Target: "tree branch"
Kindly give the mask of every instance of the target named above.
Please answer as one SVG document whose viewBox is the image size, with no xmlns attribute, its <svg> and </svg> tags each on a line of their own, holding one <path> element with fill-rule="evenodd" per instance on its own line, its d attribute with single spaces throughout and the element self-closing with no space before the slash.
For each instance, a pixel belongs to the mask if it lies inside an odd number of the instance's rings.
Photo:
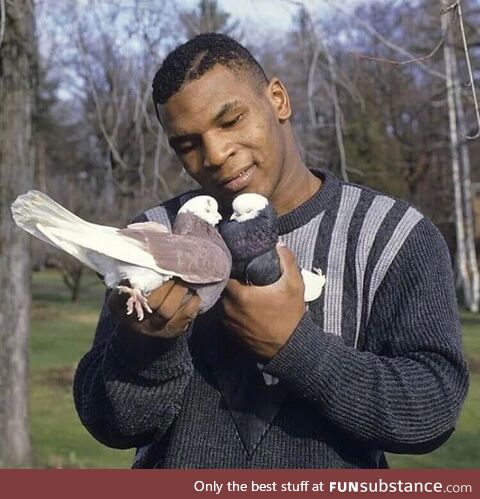
<svg viewBox="0 0 480 499">
<path fill-rule="evenodd" d="M 373 36 L 385 45 L 396 52 L 400 53 L 411 59 L 415 59 L 415 57 L 408 51 L 392 42 L 379 33 L 373 26 L 357 16 L 354 16 L 355 22 L 361 26 Z M 446 78 L 444 74 L 428 67 L 421 61 L 417 62 L 418 66 L 431 75 L 439 78 L 445 80 Z M 337 3 L 331 0 L 323 0 L 326 4 L 342 13 L 347 16 L 351 14 L 343 7 Z"/>
<path fill-rule="evenodd" d="M 427 55 L 402 61 L 388 59 L 375 57 L 355 52 L 349 52 L 360 58 L 371 60 L 379 62 L 386 63 L 394 65 L 406 65 L 421 62 L 433 57 L 440 49 L 445 41 L 448 33 L 456 18 L 456 15 L 454 15 L 448 26 L 446 31 L 440 40 L 431 52 Z"/>
<path fill-rule="evenodd" d="M 5 30 L 6 19 L 6 15 L 5 0 L 0 0 L 0 49 L 2 44 L 4 36 Z"/>
<path fill-rule="evenodd" d="M 454 9 L 456 9 L 457 6 L 460 7 L 460 4 L 461 0 L 458 0 L 449 6 L 445 7 L 441 9 L 441 14 L 445 14 Z"/>
<path fill-rule="evenodd" d="M 470 136 L 466 136 L 467 139 L 474 139 L 480 137 L 480 115 L 479 106 L 477 98 L 475 85 L 469 54 L 468 46 L 465 33 L 462 10 L 460 0 L 456 2 L 457 8 L 458 6 L 459 21 L 462 37 L 463 46 L 468 70 L 469 78 L 468 86 L 470 86 L 472 90 L 473 97 L 477 123 L 477 131 L 474 135 Z"/>
</svg>

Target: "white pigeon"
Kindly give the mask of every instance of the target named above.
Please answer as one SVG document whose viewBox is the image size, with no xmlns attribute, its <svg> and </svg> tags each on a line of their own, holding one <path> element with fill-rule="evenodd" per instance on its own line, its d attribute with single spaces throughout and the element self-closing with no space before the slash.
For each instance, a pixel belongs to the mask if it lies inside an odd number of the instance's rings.
<svg viewBox="0 0 480 499">
<path fill-rule="evenodd" d="M 189 285 L 200 296 L 200 313 L 204 312 L 213 306 L 219 297 L 229 278 L 231 267 L 231 256 L 216 227 L 221 218 L 216 200 L 209 196 L 198 196 L 185 203 L 178 212 L 172 233 L 163 225 L 153 222 L 134 223 L 122 229 L 90 223 L 73 214 L 40 191 L 31 190 L 17 198 L 11 207 L 14 220 L 19 227 L 40 239 L 67 252 L 103 276 L 106 286 L 129 294 L 126 313 L 130 314 L 135 310 L 140 321 L 144 319 L 144 311 L 152 312 L 148 304 L 148 294 L 173 277 L 177 277 Z M 118 284 L 127 279 L 132 287 Z"/>
<path fill-rule="evenodd" d="M 273 207 L 264 196 L 254 193 L 245 193 L 236 197 L 232 204 L 233 213 L 229 221 L 221 222 L 220 231 L 233 257 L 232 276 L 248 283 L 259 285 L 267 285 L 277 281 L 281 274 L 280 263 L 276 249 L 276 245 L 279 239 L 279 224 L 278 217 Z M 312 302 L 320 296 L 325 283 L 325 277 L 320 269 L 314 267 L 313 272 L 302 268 L 301 273 L 305 285 L 304 302 Z"/>
</svg>

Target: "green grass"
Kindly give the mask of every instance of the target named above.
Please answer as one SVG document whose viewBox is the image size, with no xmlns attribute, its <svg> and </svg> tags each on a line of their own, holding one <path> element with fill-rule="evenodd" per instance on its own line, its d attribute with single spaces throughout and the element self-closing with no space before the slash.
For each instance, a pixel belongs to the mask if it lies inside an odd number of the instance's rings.
<svg viewBox="0 0 480 499">
<path fill-rule="evenodd" d="M 74 304 L 69 301 L 67 290 L 56 272 L 48 271 L 33 274 L 33 291 L 31 355 L 30 416 L 35 467 L 46 468 L 129 468 L 133 457 L 133 452 L 109 449 L 95 441 L 82 426 L 74 409 L 71 385 L 76 364 L 90 346 L 105 288 L 94 274 L 87 274 L 87 287 L 81 295 L 79 302 Z M 472 371 L 470 391 L 456 430 L 448 442 L 435 452 L 420 456 L 388 455 L 390 465 L 395 468 L 471 468 L 480 466 L 480 431 L 478 421 L 480 410 L 480 316 L 464 313 L 462 319 L 465 351 Z"/>
<path fill-rule="evenodd" d="M 105 288 L 94 274 L 88 274 L 85 279 L 86 285 L 78 303 L 69 302 L 68 292 L 57 272 L 51 271 L 33 274 L 32 292 L 33 297 L 31 332 L 31 355 L 30 414 L 31 432 L 35 467 L 47 468 L 129 468 L 132 461 L 133 452 L 110 449 L 96 442 L 81 424 L 75 411 L 72 394 L 72 382 L 75 366 L 91 344 Z"/>
</svg>

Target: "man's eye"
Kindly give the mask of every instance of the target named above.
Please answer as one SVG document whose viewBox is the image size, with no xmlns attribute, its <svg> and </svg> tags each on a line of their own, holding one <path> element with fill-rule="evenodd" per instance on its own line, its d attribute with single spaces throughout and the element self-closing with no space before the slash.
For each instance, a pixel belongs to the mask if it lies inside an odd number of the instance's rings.
<svg viewBox="0 0 480 499">
<path fill-rule="evenodd" d="M 192 144 L 187 144 L 183 145 L 179 145 L 175 147 L 175 152 L 178 154 L 186 154 L 190 152 L 194 149 L 194 145 Z"/>
<path fill-rule="evenodd" d="M 239 122 L 243 117 L 245 113 L 241 113 L 232 120 L 225 122 L 222 124 L 222 128 L 229 128 L 233 126 Z"/>
</svg>

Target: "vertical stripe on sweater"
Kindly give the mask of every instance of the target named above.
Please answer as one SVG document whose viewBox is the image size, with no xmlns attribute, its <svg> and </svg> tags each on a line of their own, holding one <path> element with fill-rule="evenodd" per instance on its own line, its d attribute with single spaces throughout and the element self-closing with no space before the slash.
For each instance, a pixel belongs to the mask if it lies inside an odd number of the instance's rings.
<svg viewBox="0 0 480 499">
<path fill-rule="evenodd" d="M 373 270 L 368 297 L 367 321 L 368 320 L 376 293 L 392 262 L 402 247 L 410 233 L 416 225 L 424 216 L 411 206 L 406 212 L 396 227 L 390 239 L 383 250 L 383 251 Z"/>
<path fill-rule="evenodd" d="M 280 236 L 280 240 L 296 255 L 298 265 L 307 270 L 312 270 L 313 264 L 315 245 L 317 238 L 320 224 L 323 218 L 324 212 L 322 212 L 303 226 L 288 233 Z"/>
<path fill-rule="evenodd" d="M 342 189 L 340 204 L 334 227 L 330 244 L 326 274 L 326 281 L 324 289 L 325 296 L 324 301 L 324 330 L 329 333 L 336 335 L 341 335 L 342 327 L 342 319 L 343 313 L 342 309 L 344 288 L 343 290 L 346 251 L 347 247 L 347 235 L 353 215 L 361 195 L 361 189 L 346 184 Z"/>
<path fill-rule="evenodd" d="M 357 290 L 356 332 L 355 335 L 354 347 L 357 347 L 362 315 L 363 295 L 363 290 L 365 278 L 365 274 L 369 255 L 377 234 L 387 214 L 395 203 L 394 199 L 384 196 L 376 196 L 367 212 L 361 228 L 356 248 L 355 263 Z"/>
</svg>

